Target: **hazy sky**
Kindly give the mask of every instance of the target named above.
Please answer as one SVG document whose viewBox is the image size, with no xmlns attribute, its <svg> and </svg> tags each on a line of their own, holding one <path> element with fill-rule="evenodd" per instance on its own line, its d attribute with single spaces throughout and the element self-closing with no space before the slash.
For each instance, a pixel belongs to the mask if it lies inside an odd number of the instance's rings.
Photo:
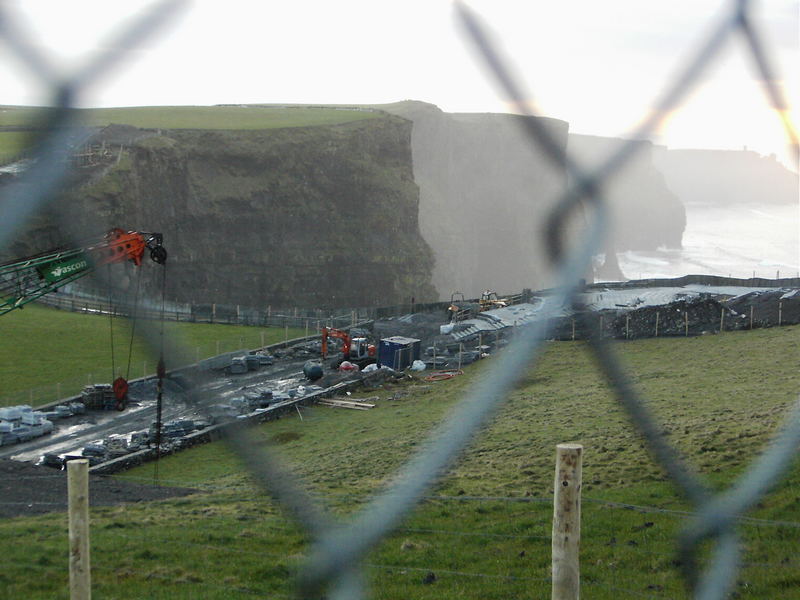
<svg viewBox="0 0 800 600">
<path fill-rule="evenodd" d="M 172 105 L 230 103 L 379 103 L 410 99 L 432 102 L 447 111 L 506 112 L 506 104 L 480 66 L 455 22 L 452 2 L 445 0 L 284 0 L 280 2 L 247 0 L 199 1 L 189 3 L 165 32 L 138 49 L 127 62 L 79 99 L 82 106 Z M 651 102 L 705 36 L 729 2 L 718 0 L 517 0 L 472 0 L 468 3 L 483 19 L 529 89 L 541 114 L 569 121 L 572 132 L 610 136 L 625 135 L 646 115 Z M 736 35 L 697 89 L 654 139 L 671 147 L 750 148 L 765 154 L 774 152 L 787 163 L 785 138 L 778 118 L 769 110 L 741 39 Z M 105 48 L 111 33 L 124 26 L 127 18 L 152 3 L 117 0 L 18 0 L 4 3 L 16 23 L 65 73 Z M 767 0 L 754 4 L 754 11 L 781 74 L 795 124 L 798 120 L 800 57 L 797 0 Z M 0 44 L 0 104 L 46 104 L 44 89 Z"/>
</svg>

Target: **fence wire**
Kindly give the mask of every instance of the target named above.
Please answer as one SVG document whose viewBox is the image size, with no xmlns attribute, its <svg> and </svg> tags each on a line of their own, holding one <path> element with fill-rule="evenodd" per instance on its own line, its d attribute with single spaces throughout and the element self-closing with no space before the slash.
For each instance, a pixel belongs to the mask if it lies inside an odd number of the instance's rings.
<svg viewBox="0 0 800 600">
<path fill-rule="evenodd" d="M 273 451 L 254 443 L 247 429 L 232 430 L 227 439 L 265 491 L 283 505 L 315 540 L 296 585 L 300 596 L 351 600 L 363 597 L 367 553 L 393 531 L 425 495 L 503 402 L 519 379 L 535 363 L 553 315 L 548 313 L 539 323 L 528 327 L 458 405 L 452 417 L 431 434 L 429 444 L 409 460 L 386 490 L 345 521 L 335 520 Z M 795 405 L 763 455 L 728 489 L 715 494 L 667 441 L 628 378 L 610 345 L 598 336 L 590 339 L 590 348 L 634 426 L 656 460 L 693 506 L 678 543 L 684 576 L 696 599 L 724 599 L 735 583 L 740 564 L 737 526 L 742 516 L 784 475 L 800 443 L 800 402 Z M 19 180 L 5 187 L 0 202 L 0 248 L 8 245 L 17 231 L 51 204 L 68 178 L 69 128 L 74 122 L 74 101 L 90 85 L 114 69 L 124 55 L 137 47 L 182 9 L 183 1 L 167 0 L 150 9 L 107 45 L 110 50 L 68 77 L 60 71 L 30 42 L 32 38 L 0 4 L 0 38 L 28 71 L 51 89 L 52 107 L 40 129 L 44 132 L 34 149 L 35 160 Z M 568 173 L 573 184 L 549 215 L 544 232 L 550 257 L 558 272 L 557 298 L 548 307 L 570 304 L 593 254 L 600 252 L 608 223 L 608 209 L 601 190 L 630 161 L 642 146 L 629 141 L 592 172 L 577 164 L 534 117 L 521 120 L 531 143 L 543 151 L 548 160 Z M 797 161 L 798 145 L 769 50 L 749 12 L 753 3 L 747 0 L 729 0 L 712 31 L 654 103 L 655 109 L 629 137 L 634 140 L 650 136 L 696 85 L 701 74 L 718 59 L 724 47 L 739 34 L 763 84 L 768 101 L 782 121 Z M 510 73 L 509 64 L 489 39 L 481 22 L 463 3 L 456 3 L 455 12 L 468 40 L 475 45 L 492 78 L 514 106 L 525 107 L 532 97 Z M 588 233 L 580 244 L 570 248 L 563 234 L 567 219 L 582 206 L 590 207 Z M 50 207 L 63 234 L 74 242 L 101 228 L 87 219 L 79 229 L 66 215 L 66 208 L 55 203 Z M 138 326 L 156 354 L 163 346 L 163 331 L 154 323 L 143 321 Z M 698 570 L 699 545 L 709 539 L 715 544 L 709 566 L 703 573 Z M 114 299 L 124 293 L 98 269 L 92 277 Z M 201 405 L 211 400 L 195 392 L 192 399 Z M 159 299 L 150 299 L 151 306 L 159 306 Z"/>
</svg>

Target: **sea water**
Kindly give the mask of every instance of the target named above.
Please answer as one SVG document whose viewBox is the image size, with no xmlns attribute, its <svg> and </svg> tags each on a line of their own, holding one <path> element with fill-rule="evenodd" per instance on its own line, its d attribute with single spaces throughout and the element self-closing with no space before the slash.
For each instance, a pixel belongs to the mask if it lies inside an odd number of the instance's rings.
<svg viewBox="0 0 800 600">
<path fill-rule="evenodd" d="M 672 278 L 690 274 L 704 274 L 745 278 L 757 277 L 766 278 L 800 277 L 800 203 L 791 205 L 741 204 L 724 207 L 717 205 L 691 204 L 686 207 L 687 223 L 683 238 L 683 249 L 659 249 L 655 251 L 628 251 L 618 254 L 619 266 L 627 279 Z"/>
</svg>

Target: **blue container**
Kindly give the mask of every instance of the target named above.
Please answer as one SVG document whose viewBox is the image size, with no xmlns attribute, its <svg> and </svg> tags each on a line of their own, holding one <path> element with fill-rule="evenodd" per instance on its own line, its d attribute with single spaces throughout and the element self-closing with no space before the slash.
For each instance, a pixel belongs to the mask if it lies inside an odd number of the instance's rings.
<svg viewBox="0 0 800 600">
<path fill-rule="evenodd" d="M 402 370 L 408 368 L 414 361 L 420 359 L 420 352 L 421 342 L 417 339 L 400 336 L 394 336 L 380 340 L 378 351 L 378 365 L 391 367 L 396 370 Z"/>
</svg>

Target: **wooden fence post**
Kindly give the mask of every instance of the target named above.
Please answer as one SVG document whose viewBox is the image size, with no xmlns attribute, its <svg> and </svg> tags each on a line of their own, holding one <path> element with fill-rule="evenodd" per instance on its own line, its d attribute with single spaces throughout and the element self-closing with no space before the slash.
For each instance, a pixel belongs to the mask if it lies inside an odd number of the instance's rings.
<svg viewBox="0 0 800 600">
<path fill-rule="evenodd" d="M 265 332 L 263 331 L 260 332 L 261 340 L 261 347 L 263 348 L 265 345 Z"/>
<path fill-rule="evenodd" d="M 685 334 L 686 337 L 688 337 L 689 324 L 688 323 L 688 311 L 685 311 L 684 314 Z"/>
<path fill-rule="evenodd" d="M 554 487 L 554 506 L 552 536 L 552 600 L 578 600 L 580 588 L 580 576 L 579 561 L 582 460 L 583 446 L 579 444 L 559 444 L 556 448 L 556 463 Z"/>
<path fill-rule="evenodd" d="M 750 310 L 750 327 L 751 331 L 753 329 L 754 311 L 754 305 L 751 305 Z"/>
<path fill-rule="evenodd" d="M 655 337 L 658 337 L 658 333 L 659 321 L 660 314 L 658 310 L 656 313 L 655 328 Z"/>
<path fill-rule="evenodd" d="M 724 323 L 724 308 L 722 308 L 721 311 L 720 329 L 720 333 L 724 332 L 723 331 Z"/>
<path fill-rule="evenodd" d="M 629 331 L 630 315 L 628 314 L 626 314 L 626 339 L 629 339 L 630 335 L 629 336 Z"/>
<path fill-rule="evenodd" d="M 70 600 L 89 600 L 91 596 L 90 558 L 89 551 L 89 518 L 88 511 L 89 501 L 88 478 L 88 459 L 78 459 L 67 462 L 68 480 L 69 578 L 70 594 Z"/>
<path fill-rule="evenodd" d="M 782 321 L 782 302 L 779 302 L 778 309 L 778 326 L 780 326 Z"/>
<path fill-rule="evenodd" d="M 576 329 L 575 320 L 574 318 L 570 321 L 572 321 L 572 341 L 575 341 Z"/>
</svg>

